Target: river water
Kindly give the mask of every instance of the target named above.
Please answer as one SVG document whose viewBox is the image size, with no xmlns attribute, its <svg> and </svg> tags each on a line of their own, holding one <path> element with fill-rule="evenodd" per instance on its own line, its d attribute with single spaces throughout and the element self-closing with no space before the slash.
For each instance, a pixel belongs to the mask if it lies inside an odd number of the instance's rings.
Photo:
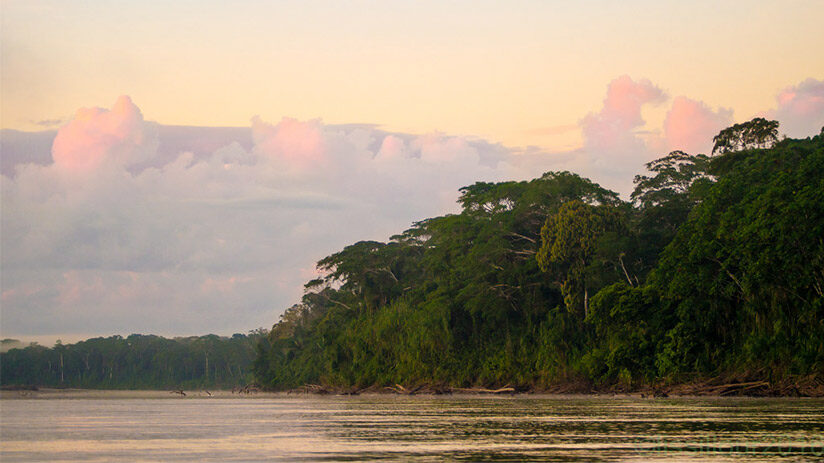
<svg viewBox="0 0 824 463">
<path fill-rule="evenodd" d="M 368 395 L 351 397 L 278 395 L 241 397 L 224 394 L 178 397 L 163 393 L 101 396 L 35 394 L 0 400 L 0 462 L 129 462 L 152 461 L 184 462 L 205 461 L 549 461 L 557 462 L 598 461 L 821 461 L 824 457 L 824 399 L 685 398 L 653 399 L 622 397 L 553 396 L 420 396 Z"/>
</svg>

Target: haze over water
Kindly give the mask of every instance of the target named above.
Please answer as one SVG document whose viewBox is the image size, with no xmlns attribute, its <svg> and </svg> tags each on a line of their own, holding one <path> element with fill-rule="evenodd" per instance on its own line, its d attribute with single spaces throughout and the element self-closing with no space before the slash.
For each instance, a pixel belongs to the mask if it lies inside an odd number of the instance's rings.
<svg viewBox="0 0 824 463">
<path fill-rule="evenodd" d="M 563 396 L 480 397 L 476 396 L 416 397 L 373 395 L 354 397 L 279 396 L 174 398 L 157 393 L 133 393 L 116 392 L 56 399 L 43 395 L 33 399 L 3 400 L 0 433 L 3 444 L 0 456 L 3 462 L 115 461 L 367 461 L 384 460 L 413 461 L 759 461 L 817 461 L 824 453 L 824 399 L 741 399 L 733 398 L 669 399 Z"/>
</svg>

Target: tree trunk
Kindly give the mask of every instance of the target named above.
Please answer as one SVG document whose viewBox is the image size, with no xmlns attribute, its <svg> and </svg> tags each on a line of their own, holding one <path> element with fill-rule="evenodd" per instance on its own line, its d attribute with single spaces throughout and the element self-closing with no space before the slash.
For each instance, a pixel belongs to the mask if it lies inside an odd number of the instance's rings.
<svg viewBox="0 0 824 463">
<path fill-rule="evenodd" d="M 619 261 L 621 265 L 622 269 L 630 287 L 634 286 L 633 285 L 629 275 L 625 267 L 622 257 L 622 255 L 619 256 Z"/>
</svg>

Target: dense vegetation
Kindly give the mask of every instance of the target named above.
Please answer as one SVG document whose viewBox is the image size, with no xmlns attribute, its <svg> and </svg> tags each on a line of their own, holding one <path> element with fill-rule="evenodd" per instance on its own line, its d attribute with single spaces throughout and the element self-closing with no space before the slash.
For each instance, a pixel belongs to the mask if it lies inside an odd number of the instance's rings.
<svg viewBox="0 0 824 463">
<path fill-rule="evenodd" d="M 244 385 L 251 381 L 250 365 L 255 357 L 255 345 L 266 333 L 254 332 L 248 335 L 236 334 L 229 338 L 212 335 L 169 339 L 156 336 L 139 335 L 102 337 L 65 345 L 59 343 L 51 349 L 35 344 L 0 354 L 0 382 L 4 385 L 29 385 L 61 387 L 117 389 L 214 388 L 231 388 Z"/>
<path fill-rule="evenodd" d="M 720 132 L 713 156 L 674 152 L 647 165 L 650 175 L 637 177 L 630 202 L 586 179 L 567 172 L 551 172 L 531 181 L 475 184 L 461 189 L 461 213 L 424 220 L 386 243 L 366 241 L 353 244 L 317 263 L 324 276 L 307 283 L 303 301 L 286 310 L 260 347 L 253 373 L 263 385 L 279 390 L 313 383 L 343 388 L 424 384 L 459 387 L 508 385 L 541 389 L 570 383 L 600 388 L 670 383 L 727 375 L 777 381 L 798 376 L 823 377 L 824 363 L 824 134 L 802 140 L 778 139 L 776 122 L 757 119 Z"/>
</svg>

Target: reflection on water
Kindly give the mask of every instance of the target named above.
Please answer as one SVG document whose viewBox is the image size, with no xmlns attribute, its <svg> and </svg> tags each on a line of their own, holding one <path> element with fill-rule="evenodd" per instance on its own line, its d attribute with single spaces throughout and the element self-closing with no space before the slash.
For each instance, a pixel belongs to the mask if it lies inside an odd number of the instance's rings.
<svg viewBox="0 0 824 463">
<path fill-rule="evenodd" d="M 367 460 L 434 461 L 764 461 L 819 461 L 824 455 L 824 400 L 814 399 L 660 399 L 525 396 L 507 397 L 408 397 L 381 395 L 352 397 L 314 397 L 274 396 L 262 398 L 101 398 L 0 400 L 1 461 L 360 461 Z"/>
</svg>

